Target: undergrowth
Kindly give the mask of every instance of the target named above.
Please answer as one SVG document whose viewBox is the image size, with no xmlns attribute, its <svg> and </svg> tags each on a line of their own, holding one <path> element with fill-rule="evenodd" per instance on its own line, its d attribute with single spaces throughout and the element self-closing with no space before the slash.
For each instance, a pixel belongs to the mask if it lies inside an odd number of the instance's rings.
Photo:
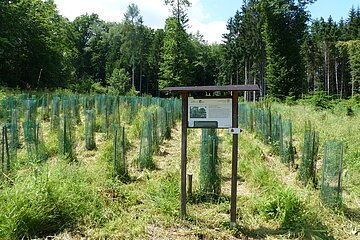
<svg viewBox="0 0 360 240">
<path fill-rule="evenodd" d="M 3 183 L 0 193 L 0 230 L 0 239 L 12 239 L 42 237 L 56 233 L 68 228 L 75 227 L 79 224 L 94 224 L 101 223 L 103 214 L 104 202 L 93 183 L 94 179 L 92 179 L 86 169 L 76 165 L 71 165 L 58 161 L 56 163 L 33 167 L 28 174 L 16 178 L 13 185 Z"/>
</svg>

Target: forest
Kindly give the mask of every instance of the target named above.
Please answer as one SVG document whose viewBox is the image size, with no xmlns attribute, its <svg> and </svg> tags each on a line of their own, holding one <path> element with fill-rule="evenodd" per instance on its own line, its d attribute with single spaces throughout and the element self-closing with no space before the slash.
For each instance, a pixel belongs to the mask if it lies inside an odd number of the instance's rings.
<svg viewBox="0 0 360 240">
<path fill-rule="evenodd" d="M 189 14 L 192 0 L 163 0 L 170 11 L 164 29 L 151 29 L 143 20 L 139 7 L 133 3 L 126 7 L 121 22 L 106 22 L 95 13 L 78 16 L 72 21 L 61 15 L 54 0 L 0 0 L 0 239 L 285 239 L 340 239 L 359 240 L 360 230 L 360 8 L 353 5 L 345 19 L 313 19 L 307 7 L 317 0 L 244 0 L 241 9 L 234 9 L 234 15 L 229 18 L 220 43 L 208 43 L 200 33 L 191 33 Z M 185 142 L 182 137 L 181 112 L 186 109 L 178 97 L 162 91 L 166 86 L 224 85 L 257 84 L 260 88 L 259 94 L 249 93 L 239 97 L 238 115 L 241 134 L 230 134 L 229 129 L 188 128 Z M 203 118 L 208 106 L 200 105 L 189 112 L 190 118 Z M 186 215 L 182 220 L 179 200 L 185 189 Z M 234 202 L 237 213 L 235 220 L 228 217 Z M 180 167 L 181 156 L 186 156 L 185 172 Z M 239 146 L 237 151 L 231 147 L 235 140 Z M 234 199 L 230 196 L 234 188 L 238 196 Z M 238 151 L 238 161 L 231 160 Z M 186 178 L 185 184 L 180 185 L 180 180 Z M 185 146 L 187 154 L 178 146 Z"/>
<path fill-rule="evenodd" d="M 164 0 L 173 13 L 166 19 L 165 29 L 152 29 L 143 22 L 140 9 L 134 4 L 129 5 L 121 22 L 105 22 L 95 13 L 82 15 L 71 21 L 59 14 L 57 7 L 53 0 L 14 0 L 0 2 L 0 86 L 7 88 L 17 88 L 23 90 L 40 90 L 64 88 L 77 92 L 109 93 L 118 95 L 129 94 L 160 96 L 160 90 L 167 86 L 242 84 L 258 84 L 261 88 L 260 97 L 271 96 L 281 100 L 299 98 L 305 94 L 319 91 L 340 98 L 352 96 L 360 92 L 360 10 L 358 5 L 350 9 L 347 18 L 336 22 L 330 17 L 326 19 L 312 19 L 306 7 L 315 0 L 245 0 L 241 9 L 234 9 L 234 15 L 228 20 L 222 43 L 207 43 L 201 33 L 189 34 L 187 10 L 191 7 L 191 2 L 187 0 L 176 1 Z"/>
</svg>

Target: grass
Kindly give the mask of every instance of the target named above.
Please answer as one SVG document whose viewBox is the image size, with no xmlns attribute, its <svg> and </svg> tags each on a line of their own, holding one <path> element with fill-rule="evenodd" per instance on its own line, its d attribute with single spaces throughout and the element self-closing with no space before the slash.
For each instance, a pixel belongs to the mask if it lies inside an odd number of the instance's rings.
<svg viewBox="0 0 360 240">
<path fill-rule="evenodd" d="M 355 109 L 351 116 L 347 115 L 345 107 L 342 105 L 337 106 L 332 110 L 319 110 L 312 107 L 301 105 L 290 106 L 275 104 L 274 109 L 284 116 L 286 116 L 293 120 L 294 133 L 295 145 L 300 154 L 302 150 L 302 144 L 301 140 L 303 135 L 304 127 L 306 121 L 310 121 L 312 125 L 319 132 L 320 144 L 318 161 L 320 166 L 322 161 L 324 150 L 324 144 L 326 141 L 335 140 L 342 141 L 344 145 L 344 154 L 343 158 L 344 172 L 343 177 L 344 199 L 344 204 L 352 208 L 359 208 L 360 194 L 360 163 L 359 159 L 360 153 L 358 146 L 358 142 L 360 141 L 360 129 L 358 126 L 360 119 L 359 110 Z"/>
<path fill-rule="evenodd" d="M 179 123 L 172 131 L 172 138 L 161 145 L 158 153 L 152 157 L 156 166 L 154 170 L 138 170 L 137 161 L 141 120 L 145 118 L 142 110 L 131 125 L 127 123 L 130 149 L 127 160 L 130 178 L 124 183 L 114 176 L 112 167 L 111 140 L 106 138 L 105 133 L 96 133 L 96 149 L 91 151 L 85 149 L 82 126 L 77 127 L 76 143 L 77 162 L 69 162 L 57 157 L 56 134 L 44 130 L 44 137 L 50 158 L 47 162 L 40 164 L 26 164 L 25 153 L 20 151 L 18 158 L 21 163 L 17 167 L 18 172 L 11 174 L 12 182 L 3 183 L 0 188 L 0 239 L 12 239 L 45 238 L 52 235 L 55 239 L 79 239 L 83 238 L 102 239 L 251 239 L 357 239 L 358 235 L 350 233 L 355 228 L 359 229 L 359 214 L 355 205 L 347 204 L 347 211 L 329 209 L 322 206 L 318 192 L 311 188 L 303 187 L 296 177 L 296 172 L 285 166 L 271 148 L 264 145 L 250 133 L 242 133 L 239 138 L 239 147 L 237 217 L 238 225 L 234 228 L 229 227 L 231 163 L 231 149 L 232 137 L 223 130 L 218 130 L 220 140 L 219 153 L 221 161 L 222 183 L 220 196 L 212 198 L 204 198 L 198 195 L 199 185 L 200 129 L 188 129 L 188 171 L 193 173 L 193 184 L 194 194 L 187 204 L 187 219 L 183 221 L 179 219 L 180 128 Z M 293 118 L 295 143 L 299 153 L 302 136 L 301 115 L 296 111 L 303 108 L 296 105 L 293 110 L 282 105 L 275 105 L 276 110 Z M 355 164 L 347 164 L 350 176 L 346 177 L 346 189 L 355 189 L 346 199 L 359 196 L 357 181 L 351 178 L 357 169 L 349 169 Z M 320 112 L 305 108 L 302 113 L 309 113 L 308 117 L 313 120 L 321 134 L 327 132 L 318 128 L 315 116 L 322 116 L 329 121 L 337 119 L 328 112 Z"/>
<path fill-rule="evenodd" d="M 102 211 L 104 201 L 100 196 L 96 194 L 96 189 L 93 183 L 94 180 L 86 169 L 79 166 L 71 165 L 59 161 L 54 164 L 45 164 L 41 166 L 32 167 L 26 174 L 17 176 L 13 185 L 3 184 L 0 194 L 1 206 L 0 222 L 1 226 L 0 239 L 12 239 L 36 237 L 42 237 L 67 228 L 72 227 L 87 219 L 91 220 L 89 223 L 101 221 Z"/>
</svg>

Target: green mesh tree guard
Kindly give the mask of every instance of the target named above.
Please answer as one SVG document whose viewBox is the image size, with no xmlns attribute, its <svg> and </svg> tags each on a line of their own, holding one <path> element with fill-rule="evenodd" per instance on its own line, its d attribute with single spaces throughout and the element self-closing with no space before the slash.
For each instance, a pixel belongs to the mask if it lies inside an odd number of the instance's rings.
<svg viewBox="0 0 360 240">
<path fill-rule="evenodd" d="M 114 129 L 115 126 L 120 126 L 121 122 L 121 110 L 120 112 L 121 105 L 120 101 L 118 97 L 115 97 L 113 101 L 112 108 L 111 120 L 112 128 Z"/>
<path fill-rule="evenodd" d="M 101 104 L 98 108 L 99 110 L 98 114 L 101 120 L 101 132 L 106 133 L 106 138 L 110 137 L 109 136 L 109 129 L 111 125 L 110 122 L 111 118 L 113 98 L 109 96 L 103 95 L 98 97 L 100 105 Z"/>
<path fill-rule="evenodd" d="M 303 151 L 300 165 L 299 174 L 299 178 L 302 182 L 305 186 L 306 185 L 310 182 L 315 186 L 317 185 L 316 173 L 316 169 L 317 157 L 319 145 L 319 134 L 318 132 L 311 129 L 311 126 L 309 122 L 305 128 L 304 136 Z"/>
<path fill-rule="evenodd" d="M 52 100 L 51 111 L 51 129 L 54 130 L 58 130 L 60 125 L 60 98 L 58 96 L 54 96 Z"/>
<path fill-rule="evenodd" d="M 24 141 L 26 145 L 33 144 L 35 143 L 36 135 L 36 130 L 37 126 L 36 121 L 32 120 L 25 120 L 23 123 L 24 137 Z"/>
<path fill-rule="evenodd" d="M 94 109 L 95 105 L 95 97 L 93 96 L 86 96 L 85 98 L 84 96 L 83 106 L 84 110 Z"/>
<path fill-rule="evenodd" d="M 16 99 L 12 96 L 6 96 L 0 103 L 0 120 L 3 120 L 3 122 L 9 122 L 11 117 L 11 113 L 12 109 L 15 109 L 17 104 L 16 103 Z"/>
<path fill-rule="evenodd" d="M 71 109 L 71 102 L 69 96 L 62 96 L 61 101 L 61 111 L 62 115 L 68 117 L 70 120 L 70 117 L 73 121 L 73 117 Z"/>
<path fill-rule="evenodd" d="M 59 153 L 65 158 L 71 161 L 77 160 L 76 159 L 74 149 L 75 146 L 74 141 L 74 132 L 73 125 L 71 119 L 72 118 L 65 115 L 64 115 L 62 119 L 58 133 Z"/>
<path fill-rule="evenodd" d="M 138 160 L 138 164 L 141 170 L 145 168 L 152 169 L 155 167 L 152 156 L 153 154 L 153 138 L 152 133 L 153 135 L 153 128 L 152 130 L 153 125 L 153 121 L 152 114 L 148 112 L 146 112 L 145 116 L 145 120 L 143 125 L 142 128 L 140 140 L 140 151 Z"/>
<path fill-rule="evenodd" d="M 12 113 L 11 122 L 9 128 L 10 136 L 10 145 L 11 149 L 16 150 L 19 146 L 19 137 L 18 120 L 18 116 L 17 111 L 16 109 L 12 109 Z"/>
<path fill-rule="evenodd" d="M 239 106 L 239 122 L 240 126 L 250 131 L 254 131 L 254 123 L 255 125 L 254 117 L 255 111 L 254 107 L 243 103 L 240 103 Z"/>
<path fill-rule="evenodd" d="M 151 114 L 153 123 L 152 130 L 153 130 L 152 134 L 153 142 L 152 146 L 154 154 L 155 153 L 159 152 L 160 142 L 161 144 L 160 132 L 158 126 L 158 121 L 160 121 L 161 120 L 157 118 L 156 110 Z"/>
<path fill-rule="evenodd" d="M 255 129 L 256 137 L 257 137 L 262 139 L 262 113 L 261 109 L 257 109 L 259 108 L 255 109 Z"/>
<path fill-rule="evenodd" d="M 35 99 L 27 99 L 25 103 L 25 114 L 26 114 L 25 118 L 31 121 L 36 121 L 37 115 L 37 100 Z"/>
<path fill-rule="evenodd" d="M 5 123 L 4 128 L 4 134 L 6 134 L 5 138 L 6 142 L 7 156 L 8 162 L 15 162 L 17 157 L 17 150 L 19 146 L 19 138 L 18 129 L 17 118 L 16 109 L 13 109 L 12 112 L 11 122 L 9 123 Z"/>
<path fill-rule="evenodd" d="M 43 162 L 47 160 L 48 158 L 48 154 L 47 152 L 45 143 L 43 138 L 43 134 L 39 123 L 37 124 L 36 133 L 35 146 L 36 158 L 37 162 Z"/>
<path fill-rule="evenodd" d="M 24 121 L 23 123 L 24 135 L 24 140 L 26 147 L 28 155 L 28 159 L 33 163 L 36 163 L 44 161 L 47 159 L 47 155 L 45 145 L 40 130 L 40 126 L 37 122 L 33 120 L 28 120 L 30 121 Z"/>
<path fill-rule="evenodd" d="M 76 124 L 80 124 L 81 123 L 80 108 L 80 104 L 79 95 L 71 95 L 70 97 L 69 95 L 70 106 L 73 118 L 74 118 Z"/>
<path fill-rule="evenodd" d="M 218 156 L 218 140 L 216 132 L 216 129 L 202 129 L 201 151 L 199 180 L 200 184 L 200 191 L 204 194 L 213 194 L 218 195 L 221 191 L 221 181 L 220 162 Z"/>
<path fill-rule="evenodd" d="M 125 128 L 120 126 L 118 126 L 113 128 L 113 164 L 115 176 L 119 178 L 123 181 L 125 181 L 129 180 L 129 176 L 126 161 L 126 149 L 127 149 L 126 145 Z"/>
<path fill-rule="evenodd" d="M 342 202 L 342 187 L 341 183 L 342 171 L 343 149 L 343 143 L 335 141 L 331 141 L 326 143 L 325 142 L 324 153 L 324 157 L 322 169 L 321 188 L 321 198 L 324 204 L 331 207 L 337 207 L 341 206 Z"/>
<path fill-rule="evenodd" d="M 171 129 L 173 125 L 173 121 L 171 112 L 170 103 L 167 101 L 164 106 L 165 114 L 165 126 L 166 124 L 165 133 L 165 139 L 170 139 L 171 137 Z"/>
<path fill-rule="evenodd" d="M 46 94 L 42 96 L 40 100 L 41 104 L 41 119 L 45 121 L 47 121 L 51 118 L 50 117 L 49 96 L 50 95 Z"/>
<path fill-rule="evenodd" d="M 0 129 L 1 136 L 0 137 L 1 149 L 0 154 L 1 152 L 1 169 L 2 173 L 7 173 L 10 172 L 11 168 L 11 157 L 9 147 L 9 142 L 7 136 L 7 130 L 6 126 L 2 126 Z M 2 177 L 3 174 L 0 176 Z"/>
<path fill-rule="evenodd" d="M 86 149 L 89 150 L 93 150 L 96 146 L 95 140 L 96 122 L 96 115 L 94 110 L 85 110 L 85 137 Z"/>
<path fill-rule="evenodd" d="M 106 96 L 104 95 L 97 95 L 99 96 L 95 96 L 95 102 L 96 112 L 99 116 L 103 114 L 103 109 L 104 109 L 103 107 L 105 103 L 105 100 Z"/>
<path fill-rule="evenodd" d="M 162 143 L 164 140 L 168 130 L 167 129 L 166 118 L 166 114 L 164 109 L 160 107 L 158 108 L 157 109 L 155 114 L 156 114 L 157 135 L 158 134 L 159 143 Z"/>
<path fill-rule="evenodd" d="M 280 151 L 281 159 L 282 163 L 287 164 L 290 166 L 294 166 L 294 150 L 292 138 L 292 122 L 289 120 L 282 120 L 281 130 L 280 137 Z"/>
<path fill-rule="evenodd" d="M 124 97 L 123 99 L 126 103 L 127 106 L 126 107 L 128 110 L 128 119 L 127 119 L 129 123 L 131 122 L 136 115 L 138 110 L 140 107 L 140 105 L 138 103 L 138 99 L 135 97 Z"/>
<path fill-rule="evenodd" d="M 272 114 L 271 119 L 271 144 L 273 148 L 278 153 L 281 155 L 282 153 L 283 130 L 283 122 L 280 115 L 274 114 Z"/>
<path fill-rule="evenodd" d="M 271 143 L 272 132 L 271 131 L 271 110 L 265 109 L 257 109 L 256 112 L 256 133 L 258 137 L 262 139 L 263 143 L 267 144 Z"/>
</svg>

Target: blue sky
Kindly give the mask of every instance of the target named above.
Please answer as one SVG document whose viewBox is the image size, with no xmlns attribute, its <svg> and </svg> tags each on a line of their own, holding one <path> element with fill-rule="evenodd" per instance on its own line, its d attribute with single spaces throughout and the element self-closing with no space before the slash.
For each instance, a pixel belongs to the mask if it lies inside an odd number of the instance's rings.
<svg viewBox="0 0 360 240">
<path fill-rule="evenodd" d="M 313 19 L 318 19 L 321 17 L 325 18 L 323 19 L 328 19 L 330 15 L 335 21 L 339 21 L 342 16 L 345 21 L 348 17 L 348 13 L 353 5 L 356 10 L 360 5 L 360 1 L 358 0 L 316 0 L 318 1 L 308 7 L 311 13 Z"/>
<path fill-rule="evenodd" d="M 140 10 L 140 14 L 143 16 L 144 24 L 153 28 L 164 28 L 165 19 L 170 15 L 168 7 L 164 5 L 164 0 L 55 0 L 60 13 L 71 20 L 82 14 L 95 12 L 99 15 L 101 19 L 108 21 L 114 21 L 119 22 L 123 20 L 123 16 L 127 6 L 131 3 L 137 4 Z M 216 42 L 221 42 L 221 35 L 226 32 L 226 21 L 235 14 L 236 10 L 241 8 L 243 0 L 189 0 L 192 4 L 188 11 L 190 20 L 189 25 L 189 32 L 194 32 L 199 31 L 204 37 L 204 39 L 211 43 Z M 317 2 L 308 7 L 313 19 L 322 17 L 327 20 L 330 14 L 335 21 L 339 21 L 342 16 L 345 20 L 352 5 L 356 8 L 360 5 L 360 0 L 317 0 Z"/>
</svg>

